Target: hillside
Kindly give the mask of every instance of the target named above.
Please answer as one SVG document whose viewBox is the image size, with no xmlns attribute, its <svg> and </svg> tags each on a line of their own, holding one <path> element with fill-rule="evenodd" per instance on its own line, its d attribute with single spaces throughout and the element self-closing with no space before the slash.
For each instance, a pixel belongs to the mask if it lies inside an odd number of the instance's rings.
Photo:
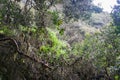
<svg viewBox="0 0 120 80">
<path fill-rule="evenodd" d="M 69 44 L 80 42 L 84 39 L 86 33 L 95 34 L 93 33 L 99 32 L 99 29 L 101 29 L 106 26 L 110 24 L 112 21 L 112 19 L 109 13 L 105 12 L 100 12 L 102 13 L 92 13 L 91 17 L 89 17 L 91 18 L 84 21 L 79 19 L 80 20 L 75 21 L 71 21 L 67 23 L 63 23 L 61 26 L 61 29 L 62 27 L 65 31 L 64 32 L 64 36 L 63 34 L 62 38 L 65 39 Z M 60 14 L 61 15 L 65 14 L 63 12 L 63 5 L 61 4 L 56 4 L 56 5 L 51 7 L 50 10 L 55 11 L 57 10 Z"/>
<path fill-rule="evenodd" d="M 91 27 L 99 28 L 109 25 L 112 21 L 112 19 L 109 13 L 105 12 L 101 12 L 103 13 L 93 13 L 89 20 L 88 21 L 89 25 L 93 26 Z"/>
<path fill-rule="evenodd" d="M 64 31 L 65 34 L 63 36 L 64 39 L 68 41 L 68 43 L 73 44 L 71 43 L 77 42 L 81 42 L 84 38 L 87 33 L 89 34 L 93 34 L 97 32 L 99 32 L 99 30 L 108 25 L 112 22 L 112 20 L 110 16 L 110 14 L 104 12 L 102 13 L 98 13 L 100 14 L 96 13 L 96 15 L 94 12 L 92 15 L 89 20 L 85 21 L 77 20 L 79 21 L 73 21 L 66 24 L 62 24 L 62 26 L 61 27 L 65 29 L 65 33 Z"/>
</svg>

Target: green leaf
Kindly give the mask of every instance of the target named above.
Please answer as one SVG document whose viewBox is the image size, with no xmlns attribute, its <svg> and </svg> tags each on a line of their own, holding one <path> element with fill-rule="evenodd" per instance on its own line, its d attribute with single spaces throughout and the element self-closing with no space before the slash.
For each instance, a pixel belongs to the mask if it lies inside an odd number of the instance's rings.
<svg viewBox="0 0 120 80">
<path fill-rule="evenodd" d="M 65 30 L 64 29 L 60 29 L 59 33 L 62 35 L 63 35 Z"/>
<path fill-rule="evenodd" d="M 116 75 L 115 76 L 115 80 L 119 80 L 119 78 L 120 76 Z"/>
</svg>

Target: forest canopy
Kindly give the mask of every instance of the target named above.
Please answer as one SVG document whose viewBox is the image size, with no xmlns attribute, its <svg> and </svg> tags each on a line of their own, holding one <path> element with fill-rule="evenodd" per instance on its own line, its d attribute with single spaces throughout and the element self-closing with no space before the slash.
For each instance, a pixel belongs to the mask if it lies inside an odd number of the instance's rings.
<svg viewBox="0 0 120 80">
<path fill-rule="evenodd" d="M 120 80 L 120 23 L 119 25 L 120 17 L 120 0 L 117 0 L 118 5 L 115 5 L 111 13 L 104 12 L 102 8 L 93 4 L 93 0 L 0 0 L 0 80 Z"/>
</svg>

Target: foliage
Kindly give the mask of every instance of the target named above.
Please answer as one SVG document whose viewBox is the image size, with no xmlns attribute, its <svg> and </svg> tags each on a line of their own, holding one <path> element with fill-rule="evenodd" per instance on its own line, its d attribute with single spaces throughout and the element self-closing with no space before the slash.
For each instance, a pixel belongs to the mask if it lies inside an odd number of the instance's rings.
<svg viewBox="0 0 120 80">
<path fill-rule="evenodd" d="M 52 19 L 53 23 L 57 29 L 58 31 L 59 29 L 59 32 L 62 36 L 64 33 L 64 29 L 62 28 L 60 28 L 60 26 L 63 22 L 64 21 L 60 18 L 59 13 L 60 12 L 54 11 L 52 13 L 51 11 L 52 17 Z"/>
<path fill-rule="evenodd" d="M 95 33 L 90 34 L 90 32 L 85 32 L 81 30 L 80 30 L 78 26 L 75 26 L 77 32 L 78 30 L 78 33 L 83 35 L 82 39 L 80 42 L 79 40 L 75 42 L 71 45 L 66 41 L 62 39 L 60 39 L 58 35 L 64 33 L 64 29 L 60 27 L 64 22 L 63 21 L 63 20 L 57 11 L 50 11 L 49 8 L 55 3 L 59 3 L 65 2 L 64 6 L 67 11 L 65 12 L 66 16 L 74 17 L 78 18 L 82 17 L 84 18 L 88 18 L 91 12 L 89 11 L 91 6 L 91 1 L 93 0 L 68 0 L 64 1 L 56 0 L 25 0 L 23 6 L 19 5 L 19 3 L 23 1 L 21 0 L 0 0 L 0 56 L 0 79 L 5 80 L 74 80 L 96 80 L 100 79 L 109 80 L 117 79 L 119 80 L 120 62 L 120 35 L 116 33 L 117 27 L 112 25 L 111 25 L 100 31 Z M 97 12 L 101 12 L 101 9 L 99 9 L 95 6 L 93 6 L 95 11 L 98 10 Z M 71 28 L 70 30 L 72 31 L 75 29 L 73 29 L 68 25 L 66 26 Z M 72 41 L 77 38 L 74 36 Z M 73 11 L 69 12 L 70 8 Z M 52 28 L 51 26 L 52 23 Z"/>
<path fill-rule="evenodd" d="M 105 26 L 108 26 L 112 21 L 111 15 L 109 13 L 105 12 L 100 12 L 102 13 L 92 13 L 92 14 L 89 20 L 88 21 L 89 25 L 91 25 L 93 27 L 97 28 L 101 28 Z"/>
<path fill-rule="evenodd" d="M 119 61 L 118 57 L 120 56 L 119 52 L 120 53 L 119 49 L 120 49 L 119 43 L 120 45 L 119 41 L 120 43 L 120 37 L 118 34 L 117 36 L 115 32 L 115 28 L 114 26 L 110 26 L 101 33 L 100 34 L 100 35 L 95 36 L 97 37 L 92 37 L 92 43 L 90 40 L 91 40 L 91 36 L 90 39 L 86 39 L 90 41 L 91 45 L 90 43 L 90 46 L 88 46 L 87 50 L 84 50 L 90 53 L 91 51 L 90 57 L 91 55 L 91 59 L 92 57 L 94 62 L 95 60 L 95 63 L 96 67 L 101 68 L 99 67 L 104 68 L 105 68 L 105 67 L 111 71 L 113 71 L 114 74 L 116 74 L 116 72 L 114 68 L 113 69 L 110 67 L 117 67 L 115 68 L 119 69 L 119 65 L 118 67 L 117 65 Z M 107 72 L 111 75 L 112 76 L 111 72 Z M 89 45 L 89 44 L 88 42 L 87 45 Z"/>
<path fill-rule="evenodd" d="M 91 5 L 91 0 L 86 0 L 88 1 L 84 0 L 67 0 L 65 1 L 64 2 L 64 12 L 67 17 L 72 18 L 77 18 L 77 19 L 81 18 L 86 19 L 90 17 L 90 11 L 89 13 Z"/>
<path fill-rule="evenodd" d="M 99 13 L 103 12 L 103 9 L 97 6 L 93 5 L 92 4 L 91 11 L 95 13 Z"/>
<path fill-rule="evenodd" d="M 1 18 L 2 23 L 5 24 L 11 24 L 12 26 L 16 26 L 20 24 L 26 26 L 24 25 L 29 25 L 30 23 L 29 24 L 30 18 L 29 19 L 30 15 L 30 13 L 27 17 L 26 14 L 25 15 L 23 9 L 22 11 L 20 5 L 10 0 L 4 0 L 7 2 L 1 1 L 1 3 L 2 5 L 0 9 L 0 13 L 2 17 Z"/>
<path fill-rule="evenodd" d="M 119 71 L 120 67 L 119 63 L 120 61 L 119 56 L 120 58 L 120 35 L 116 35 L 116 27 L 111 25 L 112 26 L 109 26 L 104 29 L 99 33 L 95 33 L 94 35 L 86 34 L 84 41 L 81 42 L 83 43 L 78 44 L 78 43 L 71 47 L 73 48 L 71 52 L 75 54 L 75 55 L 79 55 L 84 57 L 84 59 L 88 59 L 89 61 L 92 60 L 94 66 L 100 71 L 104 70 L 105 67 L 107 69 L 107 73 L 111 76 L 109 76 L 112 80 L 114 77 L 118 79 L 120 77 L 116 75 L 119 75 Z M 105 73 L 101 73 L 105 75 L 107 74 Z M 100 72 L 99 74 L 101 74 Z"/>
<path fill-rule="evenodd" d="M 120 22 L 119 24 L 120 18 L 120 7 L 119 3 L 120 5 L 119 0 L 117 0 L 118 5 L 115 5 L 112 12 L 113 22 L 113 24 L 117 27 L 116 32 L 118 35 L 120 32 Z"/>
<path fill-rule="evenodd" d="M 7 26 L 2 26 L 0 29 L 0 33 L 3 34 L 9 35 L 10 36 L 14 34 L 14 31 L 11 31 L 9 27 Z"/>
<path fill-rule="evenodd" d="M 56 32 L 55 32 L 48 28 L 47 31 L 48 29 L 48 36 L 49 36 L 47 41 L 48 43 L 40 47 L 40 52 L 44 52 L 44 54 L 47 53 L 45 54 L 49 54 L 53 55 L 54 53 L 54 57 L 58 58 L 62 55 L 64 55 L 65 57 L 66 53 L 66 43 L 65 42 L 58 39 L 56 35 Z"/>
</svg>

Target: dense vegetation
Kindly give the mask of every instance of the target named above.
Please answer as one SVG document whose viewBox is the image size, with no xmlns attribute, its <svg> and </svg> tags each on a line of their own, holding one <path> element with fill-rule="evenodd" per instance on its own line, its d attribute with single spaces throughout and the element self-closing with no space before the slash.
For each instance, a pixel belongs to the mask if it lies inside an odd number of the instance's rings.
<svg viewBox="0 0 120 80">
<path fill-rule="evenodd" d="M 111 13 L 111 14 L 103 12 L 101 8 L 92 4 L 92 0 L 63 0 L 65 1 L 59 0 L 0 0 L 0 80 L 120 80 L 120 23 L 119 25 L 120 17 L 120 6 L 116 5 Z M 55 6 L 61 5 L 64 7 L 59 8 Z M 118 0 L 118 5 L 120 1 Z"/>
</svg>

